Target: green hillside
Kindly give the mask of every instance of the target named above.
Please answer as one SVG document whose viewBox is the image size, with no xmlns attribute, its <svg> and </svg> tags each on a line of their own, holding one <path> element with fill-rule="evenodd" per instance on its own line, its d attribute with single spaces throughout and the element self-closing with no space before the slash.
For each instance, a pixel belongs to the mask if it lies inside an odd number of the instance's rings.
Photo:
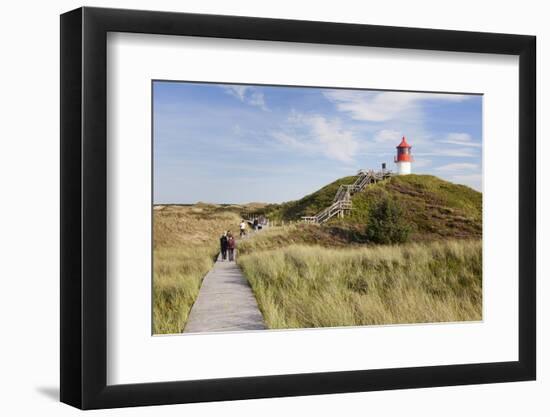
<svg viewBox="0 0 550 417">
<path fill-rule="evenodd" d="M 401 205 L 403 218 L 411 225 L 413 237 L 417 239 L 450 238 L 480 238 L 482 231 L 482 194 L 466 186 L 451 183 L 430 175 L 399 176 L 368 186 L 361 192 L 352 196 L 353 208 L 351 214 L 343 219 L 332 218 L 325 226 L 336 226 L 345 228 L 362 227 L 368 223 L 369 212 L 381 199 L 388 198 Z M 266 207 L 265 211 L 270 218 L 280 220 L 298 220 L 303 216 L 313 216 L 331 204 L 337 190 L 341 184 L 352 184 L 356 177 L 342 178 L 299 200 Z"/>
<path fill-rule="evenodd" d="M 281 204 L 274 204 L 270 205 L 264 209 L 271 219 L 290 221 L 293 220 L 299 220 L 303 216 L 311 216 L 315 215 L 327 207 L 331 204 L 340 185 L 350 184 L 354 182 L 356 178 L 355 176 L 349 176 L 337 180 L 325 186 L 319 190 L 300 199 L 295 201 L 286 202 Z"/>
</svg>

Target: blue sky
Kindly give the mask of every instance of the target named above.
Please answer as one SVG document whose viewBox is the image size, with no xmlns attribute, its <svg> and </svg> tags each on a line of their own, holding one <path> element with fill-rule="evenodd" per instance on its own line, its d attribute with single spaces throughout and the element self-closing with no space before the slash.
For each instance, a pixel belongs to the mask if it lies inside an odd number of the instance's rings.
<svg viewBox="0 0 550 417">
<path fill-rule="evenodd" d="M 413 173 L 430 174 L 481 190 L 482 132 L 482 95 L 468 95 L 317 88 L 283 87 L 155 81 L 153 85 L 154 197 L 154 203 L 194 203 L 199 201 L 217 203 L 280 202 L 298 199 L 341 177 L 354 174 L 360 169 L 379 168 L 383 161 L 394 171 L 393 157 L 402 136 L 406 136 L 415 159 L 412 166 Z"/>
</svg>

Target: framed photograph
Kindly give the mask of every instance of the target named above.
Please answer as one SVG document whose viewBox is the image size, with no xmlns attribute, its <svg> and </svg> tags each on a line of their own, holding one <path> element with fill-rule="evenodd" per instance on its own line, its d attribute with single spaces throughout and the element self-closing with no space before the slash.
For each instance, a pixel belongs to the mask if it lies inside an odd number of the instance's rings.
<svg viewBox="0 0 550 417">
<path fill-rule="evenodd" d="M 82 8 L 61 15 L 61 402 L 88 409 L 534 380 L 536 375 L 536 255 L 535 36 L 224 16 L 93 8 Z"/>
</svg>

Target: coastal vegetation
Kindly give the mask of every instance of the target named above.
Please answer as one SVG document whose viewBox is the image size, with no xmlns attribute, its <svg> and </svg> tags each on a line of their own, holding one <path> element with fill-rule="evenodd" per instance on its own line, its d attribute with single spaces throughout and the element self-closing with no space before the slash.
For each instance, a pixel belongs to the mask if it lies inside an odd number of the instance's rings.
<svg viewBox="0 0 550 417">
<path fill-rule="evenodd" d="M 330 205 L 339 186 L 355 182 L 353 176 L 340 179 L 299 200 L 277 204 L 220 205 L 199 203 L 194 205 L 158 205 L 153 208 L 153 330 L 155 334 L 180 333 L 184 327 L 205 275 L 211 269 L 219 251 L 219 236 L 226 229 L 238 235 L 238 225 L 242 217 L 262 215 L 270 219 L 271 227 L 237 243 L 238 264 L 251 285 L 267 326 L 272 329 L 461 321 L 482 320 L 482 194 L 472 189 L 426 175 L 396 176 L 369 186 L 352 196 L 353 210 L 342 218 L 333 218 L 321 225 L 303 223 L 300 217 L 314 215 Z"/>
</svg>

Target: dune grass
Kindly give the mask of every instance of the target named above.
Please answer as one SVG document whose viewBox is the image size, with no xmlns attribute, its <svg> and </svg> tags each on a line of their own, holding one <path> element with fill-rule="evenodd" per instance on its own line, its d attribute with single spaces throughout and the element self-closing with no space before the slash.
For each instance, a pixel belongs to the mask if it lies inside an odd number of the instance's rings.
<svg viewBox="0 0 550 417">
<path fill-rule="evenodd" d="M 449 232 L 417 234 L 414 243 L 395 246 L 374 245 L 367 239 L 365 223 L 357 219 L 345 219 L 324 225 L 297 223 L 281 227 L 271 227 L 239 243 L 237 260 L 252 287 L 268 328 L 279 329 L 481 320 L 482 316 L 482 248 L 477 231 L 457 233 L 457 225 L 449 226 Z M 218 252 L 218 239 L 223 230 L 231 230 L 236 236 L 241 213 L 254 207 L 197 204 L 192 206 L 157 206 L 154 211 L 153 308 L 153 334 L 178 333 L 182 331 L 198 294 L 202 280 L 211 267 Z M 474 196 L 460 207 L 449 197 L 433 197 L 446 184 L 435 181 L 425 186 L 421 178 L 411 178 L 407 184 L 399 179 L 385 185 L 384 193 L 391 193 L 391 187 L 399 187 L 399 198 L 405 198 L 417 223 L 439 215 L 438 230 L 443 230 L 446 222 L 454 222 L 469 209 L 473 216 L 480 208 L 481 200 L 468 189 L 450 189 L 454 193 L 467 193 Z M 367 209 L 377 195 L 378 184 L 364 196 Z M 362 211 L 360 201 L 354 201 L 358 212 Z M 417 189 L 421 184 L 426 190 Z"/>
<path fill-rule="evenodd" d="M 451 241 L 401 245 L 338 249 L 301 245 L 281 246 L 277 249 L 267 249 L 269 237 L 258 236 L 258 242 L 249 241 L 243 247 L 238 262 L 250 282 L 265 320 L 269 328 L 276 329 L 440 322 L 482 320 L 482 252 L 481 241 Z"/>
<path fill-rule="evenodd" d="M 411 237 L 415 240 L 476 239 L 482 238 L 482 193 L 463 185 L 454 184 L 431 175 L 420 175 L 412 174 L 404 176 L 395 176 L 390 179 L 371 185 L 361 192 L 352 196 L 353 208 L 349 216 L 342 219 L 332 218 L 328 223 L 345 228 L 368 224 L 370 211 L 383 199 L 388 198 L 406 209 L 404 213 L 404 220 L 411 225 Z M 299 221 L 302 216 L 313 216 L 331 204 L 339 186 L 343 184 L 352 184 L 357 177 L 352 176 L 339 179 L 298 200 L 265 206 L 259 211 L 265 214 L 272 220 Z"/>
<path fill-rule="evenodd" d="M 231 230 L 236 234 L 240 217 L 237 211 L 216 206 L 202 205 L 204 206 L 164 206 L 154 210 L 153 289 L 153 334 L 180 333 L 184 327 L 191 308 L 198 294 L 202 280 L 213 264 L 216 256 L 219 251 L 218 238 L 224 230 Z"/>
<path fill-rule="evenodd" d="M 466 186 L 451 183 L 430 175 L 412 175 L 396 176 L 388 180 L 367 187 L 363 192 L 355 194 L 352 199 L 354 208 L 350 215 L 343 220 L 348 223 L 363 223 L 368 225 L 370 211 L 382 200 L 388 198 L 403 208 L 403 220 L 412 226 L 411 230 L 413 239 L 428 241 L 436 239 L 480 239 L 482 235 L 482 194 Z"/>
</svg>

